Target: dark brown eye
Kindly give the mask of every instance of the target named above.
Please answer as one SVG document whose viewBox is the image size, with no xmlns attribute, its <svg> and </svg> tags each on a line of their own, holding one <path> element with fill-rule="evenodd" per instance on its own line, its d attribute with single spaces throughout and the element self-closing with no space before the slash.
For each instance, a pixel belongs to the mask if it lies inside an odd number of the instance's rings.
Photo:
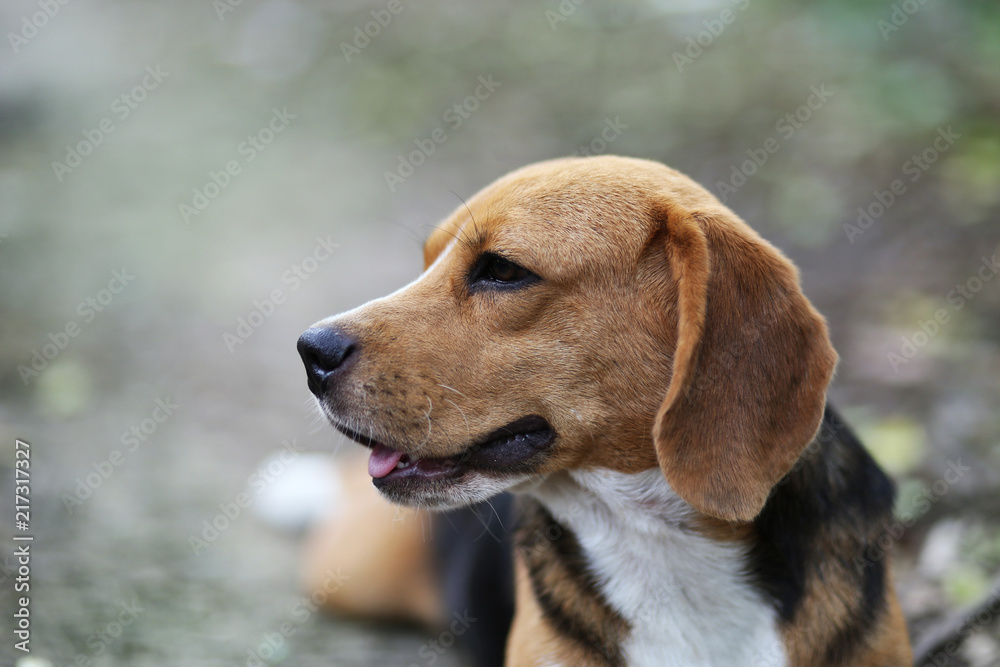
<svg viewBox="0 0 1000 667">
<path fill-rule="evenodd" d="M 517 288 L 528 285 L 538 280 L 537 276 L 530 271 L 499 255 L 492 253 L 483 253 L 470 271 L 469 281 L 471 289 Z"/>
<path fill-rule="evenodd" d="M 515 282 L 524 278 L 528 275 L 528 271 L 517 265 L 507 260 L 500 257 L 494 257 L 485 265 L 484 277 L 492 281 L 506 283 Z"/>
</svg>

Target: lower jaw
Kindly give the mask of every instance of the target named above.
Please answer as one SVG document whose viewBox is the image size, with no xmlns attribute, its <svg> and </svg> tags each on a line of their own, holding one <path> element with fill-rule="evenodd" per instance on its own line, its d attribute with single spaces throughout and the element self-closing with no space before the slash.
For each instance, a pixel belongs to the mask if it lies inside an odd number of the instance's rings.
<svg viewBox="0 0 1000 667">
<path fill-rule="evenodd" d="M 463 499 L 462 486 L 459 478 L 431 480 L 410 478 L 394 479 L 387 477 L 373 479 L 373 484 L 382 495 L 392 502 L 406 506 L 436 510 L 452 509 L 467 504 Z"/>
<path fill-rule="evenodd" d="M 398 468 L 383 477 L 373 477 L 373 482 L 376 488 L 432 488 L 440 486 L 450 486 L 467 472 L 466 468 L 460 464 L 435 466 L 438 469 L 426 470 L 436 462 L 424 460 L 405 468 Z"/>
<path fill-rule="evenodd" d="M 373 484 L 382 496 L 393 503 L 413 508 L 437 511 L 452 510 L 488 500 L 492 496 L 530 484 L 535 475 L 529 473 L 513 474 L 498 474 L 472 469 L 464 469 L 454 476 L 429 479 L 422 477 L 406 477 L 390 475 L 382 478 L 373 478 Z"/>
</svg>

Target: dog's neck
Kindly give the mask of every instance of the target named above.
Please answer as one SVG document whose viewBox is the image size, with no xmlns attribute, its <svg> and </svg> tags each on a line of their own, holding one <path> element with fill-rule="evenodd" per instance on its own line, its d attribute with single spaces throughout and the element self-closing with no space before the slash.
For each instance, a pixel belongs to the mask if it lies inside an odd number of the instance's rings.
<svg viewBox="0 0 1000 667">
<path fill-rule="evenodd" d="M 667 667 L 680 666 L 752 665 L 756 667 L 778 667 L 786 664 L 777 626 L 777 613 L 757 589 L 747 582 L 747 553 L 742 542 L 718 542 L 697 531 L 695 511 L 671 489 L 658 468 L 639 473 L 625 474 L 609 470 L 571 471 L 552 475 L 529 491 L 561 525 L 574 534 L 597 587 L 606 602 L 630 627 L 621 652 L 626 665 Z"/>
</svg>

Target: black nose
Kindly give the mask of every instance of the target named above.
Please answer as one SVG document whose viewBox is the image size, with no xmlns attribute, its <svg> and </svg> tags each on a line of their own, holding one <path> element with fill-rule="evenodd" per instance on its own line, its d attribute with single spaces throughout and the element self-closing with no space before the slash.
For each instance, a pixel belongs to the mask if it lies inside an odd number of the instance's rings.
<svg viewBox="0 0 1000 667">
<path fill-rule="evenodd" d="M 357 347 L 356 341 L 346 333 L 336 328 L 314 327 L 307 330 L 298 340 L 297 349 L 305 365 L 309 389 L 318 397 L 324 393 L 331 377 L 342 368 L 355 351 Z"/>
</svg>

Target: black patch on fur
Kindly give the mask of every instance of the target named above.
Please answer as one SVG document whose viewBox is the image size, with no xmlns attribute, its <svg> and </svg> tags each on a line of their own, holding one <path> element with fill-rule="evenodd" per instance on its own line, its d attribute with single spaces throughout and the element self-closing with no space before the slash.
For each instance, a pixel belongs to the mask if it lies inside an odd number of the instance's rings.
<svg viewBox="0 0 1000 667">
<path fill-rule="evenodd" d="M 561 524 L 537 501 L 525 499 L 519 502 L 520 525 L 517 534 L 517 547 L 526 564 L 535 597 L 544 615 L 554 630 L 587 651 L 596 664 L 604 664 L 610 667 L 625 667 L 619 640 L 611 636 L 615 631 L 614 626 L 624 627 L 624 621 L 611 609 L 598 591 L 596 583 L 586 564 L 582 550 L 573 532 Z M 602 609 L 604 619 L 595 619 L 584 615 L 568 599 L 557 597 L 553 589 L 542 582 L 555 577 L 563 584 L 576 586 L 576 597 L 588 599 Z"/>
<path fill-rule="evenodd" d="M 894 486 L 832 407 L 827 405 L 819 432 L 793 469 L 776 487 L 761 513 L 754 522 L 756 535 L 751 546 L 750 575 L 773 601 L 783 624 L 794 624 L 809 578 L 821 576 L 821 566 L 843 577 L 851 590 L 860 592 L 846 618 L 829 619 L 838 629 L 837 635 L 825 650 L 826 665 L 848 664 L 851 658 L 864 644 L 886 606 L 886 559 L 890 556 L 876 546 L 891 521 L 894 498 Z"/>
<path fill-rule="evenodd" d="M 887 560 L 890 556 L 879 543 L 892 519 L 894 487 L 836 412 L 828 405 L 819 433 L 791 472 L 778 484 L 754 525 L 755 537 L 751 545 L 749 576 L 773 601 L 783 625 L 793 625 L 809 578 L 818 576 L 822 564 L 843 576 L 858 595 L 846 617 L 828 619 L 838 630 L 833 639 L 812 658 L 818 663 L 848 667 L 859 649 L 865 645 L 886 608 Z M 521 498 L 516 512 L 513 498 L 505 493 L 483 504 L 438 515 L 435 520 L 434 539 L 438 575 L 445 586 L 445 598 L 450 612 L 466 612 L 478 619 L 459 640 L 483 667 L 501 667 L 513 613 L 514 595 L 511 528 L 519 515 L 516 544 L 526 562 L 537 601 L 555 631 L 590 652 L 595 663 L 616 667 L 624 664 L 618 643 L 609 636 L 609 628 L 579 613 L 569 600 L 557 599 L 540 583 L 549 576 L 578 586 L 578 595 L 596 601 L 615 622 L 625 623 L 607 605 L 599 593 L 575 535 L 559 523 L 536 501 Z"/>
</svg>

